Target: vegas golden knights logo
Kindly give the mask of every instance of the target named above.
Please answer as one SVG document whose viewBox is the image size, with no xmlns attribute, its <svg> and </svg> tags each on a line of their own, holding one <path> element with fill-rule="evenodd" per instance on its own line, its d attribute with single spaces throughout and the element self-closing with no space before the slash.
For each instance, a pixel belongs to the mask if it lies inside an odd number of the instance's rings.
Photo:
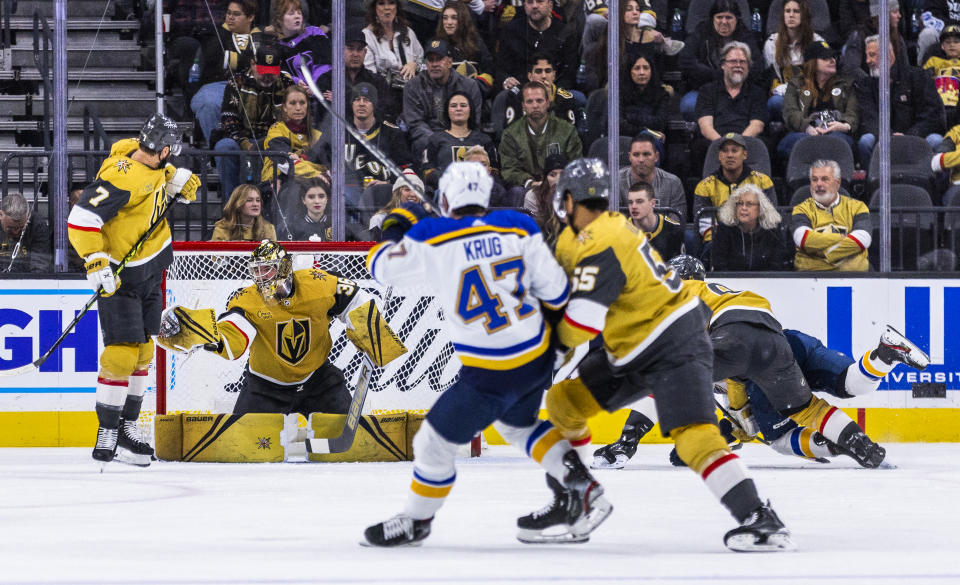
<svg viewBox="0 0 960 585">
<path fill-rule="evenodd" d="M 280 358 L 292 365 L 299 363 L 307 354 L 310 344 L 310 319 L 292 319 L 285 322 L 277 323 L 276 351 Z"/>
</svg>

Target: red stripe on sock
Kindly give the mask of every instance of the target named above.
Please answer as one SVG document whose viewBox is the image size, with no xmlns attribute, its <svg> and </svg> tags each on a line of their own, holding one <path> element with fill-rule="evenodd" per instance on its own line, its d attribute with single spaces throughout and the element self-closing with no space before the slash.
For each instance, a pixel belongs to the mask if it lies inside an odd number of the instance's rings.
<svg viewBox="0 0 960 585">
<path fill-rule="evenodd" d="M 149 373 L 147 369 L 143 369 L 145 370 L 139 370 L 135 371 L 130 375 L 135 376 L 148 376 Z"/>
<path fill-rule="evenodd" d="M 866 414 L 864 408 L 857 408 L 857 422 L 861 429 L 866 430 L 866 425 L 865 423 L 866 419 Z"/>
<path fill-rule="evenodd" d="M 125 380 L 119 381 L 121 380 L 112 380 L 100 377 L 98 377 L 98 384 L 101 384 L 109 386 L 120 386 L 127 387 L 129 382 Z"/>
<path fill-rule="evenodd" d="M 827 413 L 824 418 L 819 429 L 819 433 L 823 434 L 826 425 L 828 421 L 833 414 L 833 413 L 837 411 L 837 407 L 832 407 Z"/>
<path fill-rule="evenodd" d="M 588 436 L 582 439 L 576 440 L 571 440 L 570 442 L 573 447 L 579 447 L 585 445 L 590 444 L 592 436 L 588 435 Z"/>
<path fill-rule="evenodd" d="M 724 464 L 730 461 L 738 458 L 736 454 L 730 453 L 715 461 L 711 464 L 703 471 L 702 476 L 703 480 L 706 480 L 710 474 Z"/>
</svg>

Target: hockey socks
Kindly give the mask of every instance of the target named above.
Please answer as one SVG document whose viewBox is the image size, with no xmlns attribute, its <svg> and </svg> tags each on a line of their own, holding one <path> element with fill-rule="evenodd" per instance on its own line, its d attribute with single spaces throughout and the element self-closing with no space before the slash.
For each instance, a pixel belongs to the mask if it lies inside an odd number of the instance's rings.
<svg viewBox="0 0 960 585">
<path fill-rule="evenodd" d="M 793 429 L 774 441 L 770 445 L 773 449 L 782 454 L 796 456 L 817 461 L 823 463 L 827 463 L 829 458 L 837 455 L 837 451 L 831 448 L 830 443 L 817 431 L 804 427 L 798 427 Z"/>
<path fill-rule="evenodd" d="M 413 476 L 410 486 L 410 491 L 402 515 L 415 520 L 425 520 L 433 517 L 443 504 L 456 479 L 455 461 L 458 445 L 449 441 L 441 436 L 428 421 L 424 421 L 413 442 L 415 458 Z"/>
<path fill-rule="evenodd" d="M 148 384 L 148 369 L 142 369 L 134 372 L 128 379 L 128 387 L 122 411 L 122 418 L 127 421 L 136 421 L 139 417 L 144 393 Z"/>
</svg>

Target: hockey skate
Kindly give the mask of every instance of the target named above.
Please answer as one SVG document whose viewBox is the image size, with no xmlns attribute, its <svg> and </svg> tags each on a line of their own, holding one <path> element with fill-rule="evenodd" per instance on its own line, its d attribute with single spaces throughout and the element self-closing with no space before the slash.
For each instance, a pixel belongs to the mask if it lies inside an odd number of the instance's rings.
<svg viewBox="0 0 960 585">
<path fill-rule="evenodd" d="M 885 449 L 871 440 L 855 423 L 851 423 L 842 432 L 836 445 L 840 453 L 847 455 L 854 459 L 857 463 L 866 468 L 879 468 L 885 459 Z"/>
<path fill-rule="evenodd" d="M 97 441 L 92 453 L 93 459 L 101 463 L 101 472 L 103 466 L 114 460 L 118 445 L 118 429 L 112 429 L 100 426 L 98 430 Z"/>
<path fill-rule="evenodd" d="M 118 432 L 117 447 L 114 460 L 118 462 L 141 467 L 149 467 L 154 455 L 154 449 L 142 439 L 139 428 L 136 421 L 129 421 L 121 419 L 121 423 Z"/>
<path fill-rule="evenodd" d="M 755 510 L 739 527 L 729 530 L 724 537 L 724 544 L 733 551 L 740 552 L 771 552 L 795 549 L 788 530 L 768 503 Z"/>
<path fill-rule="evenodd" d="M 594 457 L 591 467 L 597 469 L 621 469 L 636 453 L 639 440 L 639 435 L 637 429 L 631 425 L 625 425 L 623 429 L 620 438 L 615 442 L 598 449 L 593 453 Z"/>
<path fill-rule="evenodd" d="M 386 521 L 373 525 L 367 528 L 364 533 L 365 540 L 359 544 L 373 547 L 418 546 L 430 534 L 432 518 L 417 520 L 403 514 L 399 514 Z"/>
<path fill-rule="evenodd" d="M 929 356 L 913 343 L 891 326 L 887 325 L 886 329 L 882 335 L 879 344 L 872 354 L 887 364 L 902 363 L 918 370 L 924 370 L 929 364 Z"/>
<path fill-rule="evenodd" d="M 603 496 L 603 488 L 590 474 L 579 458 L 575 451 L 570 451 L 562 458 L 566 470 L 563 485 L 547 474 L 547 484 L 553 493 L 553 501 L 543 508 L 518 519 L 518 541 L 531 544 L 552 543 L 571 543 L 586 542 L 589 538 L 589 534 L 599 526 L 612 512 L 612 506 Z"/>
</svg>

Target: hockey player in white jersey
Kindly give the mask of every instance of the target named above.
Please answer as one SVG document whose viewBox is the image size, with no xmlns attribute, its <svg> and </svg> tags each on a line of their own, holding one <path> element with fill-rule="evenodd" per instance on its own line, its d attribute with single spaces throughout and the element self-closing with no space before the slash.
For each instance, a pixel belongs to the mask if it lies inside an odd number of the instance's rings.
<svg viewBox="0 0 960 585">
<path fill-rule="evenodd" d="M 551 535 L 520 533 L 517 538 L 529 542 L 582 541 L 613 509 L 602 496 L 603 490 L 551 423 L 537 419 L 543 393 L 550 384 L 554 355 L 550 348 L 550 329 L 540 306 L 559 310 L 569 299 L 569 280 L 544 242 L 535 221 L 513 210 L 487 210 L 492 180 L 481 165 L 474 162 L 457 162 L 450 164 L 439 181 L 438 199 L 443 218 L 425 218 L 417 205 L 396 209 L 384 220 L 384 241 L 370 251 L 367 261 L 369 271 L 378 282 L 396 287 L 429 285 L 441 303 L 454 348 L 463 365 L 458 382 L 444 392 L 430 410 L 414 441 L 414 472 L 405 507 L 400 515 L 365 529 L 365 545 L 390 546 L 417 544 L 429 535 L 432 519 L 456 481 L 455 460 L 458 445 L 468 444 L 475 435 L 492 423 L 508 442 L 522 449 L 574 494 L 568 499 L 566 533 Z"/>
</svg>

